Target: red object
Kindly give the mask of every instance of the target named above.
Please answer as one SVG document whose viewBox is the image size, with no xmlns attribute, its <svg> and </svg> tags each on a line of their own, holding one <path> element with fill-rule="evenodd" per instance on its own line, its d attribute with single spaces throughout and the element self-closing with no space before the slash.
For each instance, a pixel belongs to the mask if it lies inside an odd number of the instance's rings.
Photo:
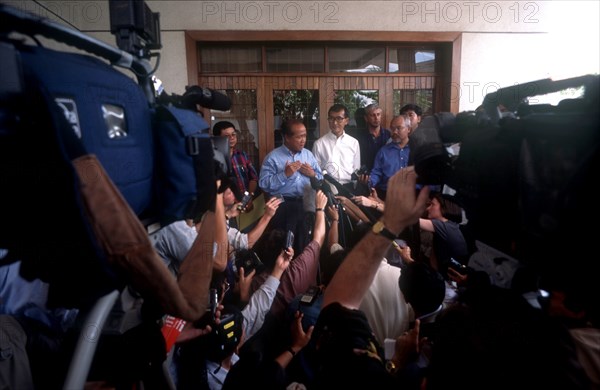
<svg viewBox="0 0 600 390">
<path fill-rule="evenodd" d="M 164 324 L 161 330 L 166 343 L 166 349 L 168 353 L 175 343 L 178 337 L 182 331 L 186 323 L 187 322 L 183 320 L 172 316 L 166 316 L 164 320 Z"/>
</svg>

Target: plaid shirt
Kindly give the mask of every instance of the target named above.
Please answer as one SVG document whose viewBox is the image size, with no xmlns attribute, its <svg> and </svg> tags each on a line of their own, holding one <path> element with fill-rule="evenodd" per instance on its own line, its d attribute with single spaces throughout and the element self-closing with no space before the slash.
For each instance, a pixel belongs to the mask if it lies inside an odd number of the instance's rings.
<svg viewBox="0 0 600 390">
<path fill-rule="evenodd" d="M 252 179 L 258 182 L 258 175 L 256 170 L 252 162 L 248 156 L 245 152 L 238 149 L 235 149 L 232 154 L 231 159 L 232 168 L 235 175 L 238 187 L 242 194 L 246 191 L 249 191 L 249 183 Z"/>
</svg>

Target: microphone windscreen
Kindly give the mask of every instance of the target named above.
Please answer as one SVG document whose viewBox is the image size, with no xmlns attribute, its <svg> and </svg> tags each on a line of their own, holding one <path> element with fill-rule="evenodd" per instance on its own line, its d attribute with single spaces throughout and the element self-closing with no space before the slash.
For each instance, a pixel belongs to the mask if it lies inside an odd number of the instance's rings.
<svg viewBox="0 0 600 390">
<path fill-rule="evenodd" d="M 213 109 L 221 111 L 228 111 L 231 107 L 231 101 L 228 96 L 212 89 L 198 86 L 187 86 L 186 91 L 183 96 L 182 99 L 184 105 L 194 109 L 196 104 L 208 109 Z"/>
<path fill-rule="evenodd" d="M 210 104 L 208 108 L 209 108 L 221 111 L 226 111 L 230 110 L 232 104 L 230 98 L 226 95 L 211 89 L 209 89 L 212 96 L 210 100 Z"/>
<path fill-rule="evenodd" d="M 321 189 L 322 183 L 323 182 L 313 176 L 309 178 L 310 180 L 310 186 L 313 188 L 311 189 L 317 190 Z"/>
<path fill-rule="evenodd" d="M 316 202 L 316 192 L 311 186 L 307 185 L 306 184 L 303 190 L 303 200 L 302 198 L 303 206 L 303 210 L 306 212 L 310 212 L 315 213 L 316 211 L 315 200 Z"/>
</svg>

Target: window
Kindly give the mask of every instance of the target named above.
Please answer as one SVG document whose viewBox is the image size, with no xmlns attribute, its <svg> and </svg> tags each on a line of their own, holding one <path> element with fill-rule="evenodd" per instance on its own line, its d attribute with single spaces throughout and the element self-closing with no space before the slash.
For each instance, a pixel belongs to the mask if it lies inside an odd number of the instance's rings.
<svg viewBox="0 0 600 390">
<path fill-rule="evenodd" d="M 417 90 L 393 90 L 393 105 L 395 109 L 394 115 L 398 114 L 401 107 L 407 104 L 417 104 L 422 110 L 423 116 L 433 114 L 433 103 L 434 89 L 421 89 Z"/>
<path fill-rule="evenodd" d="M 319 113 L 318 109 L 319 103 L 319 90 L 273 90 L 273 97 L 275 128 L 275 146 L 280 146 L 282 143 L 281 130 L 281 123 L 287 119 L 298 118 L 303 119 L 307 130 L 307 139 L 306 148 L 312 149 L 312 144 L 319 136 Z"/>
<path fill-rule="evenodd" d="M 307 72 L 320 73 L 324 72 L 324 47 L 267 47 L 266 54 L 267 72 Z"/>
<path fill-rule="evenodd" d="M 390 48 L 389 53 L 390 57 L 388 69 L 388 72 L 393 73 L 397 72 L 402 73 L 435 73 L 435 50 L 422 49 L 418 48 Z"/>
<path fill-rule="evenodd" d="M 432 45 L 415 47 L 401 47 L 385 46 L 380 43 L 369 46 L 364 44 L 358 45 L 316 45 L 312 43 L 295 43 L 291 45 L 226 44 L 210 43 L 198 43 L 200 73 L 263 73 L 263 62 L 267 73 L 326 73 L 347 73 L 434 73 L 436 66 L 436 46 Z M 386 49 L 389 53 L 389 57 L 386 61 Z"/>
<path fill-rule="evenodd" d="M 201 73 L 221 73 L 262 72 L 262 55 L 260 46 L 217 46 L 200 46 L 200 59 L 199 64 Z"/>
<path fill-rule="evenodd" d="M 231 110 L 224 112 L 223 111 L 211 110 L 211 122 L 213 126 L 220 121 L 228 121 L 233 123 L 238 133 L 236 148 L 242 150 L 248 154 L 255 166 L 258 166 L 258 137 L 257 114 L 257 103 L 256 90 L 219 90 L 219 92 L 228 96 L 232 103 Z"/>
<path fill-rule="evenodd" d="M 365 73 L 380 72 L 385 72 L 385 48 L 381 47 L 328 47 L 329 65 L 329 72 L 336 72 Z"/>
</svg>

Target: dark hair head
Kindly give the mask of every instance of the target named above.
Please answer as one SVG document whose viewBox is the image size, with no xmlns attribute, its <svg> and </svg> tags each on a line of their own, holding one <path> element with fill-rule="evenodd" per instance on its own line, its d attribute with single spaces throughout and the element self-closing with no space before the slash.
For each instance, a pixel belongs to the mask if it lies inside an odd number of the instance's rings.
<svg viewBox="0 0 600 390">
<path fill-rule="evenodd" d="M 230 176 L 225 176 L 221 178 L 221 184 L 219 188 L 218 189 L 218 193 L 223 193 L 226 189 L 230 189 L 236 197 L 236 201 L 241 201 L 241 200 L 243 196 L 239 188 L 236 183 L 235 178 Z"/>
<path fill-rule="evenodd" d="M 437 199 L 440 204 L 440 210 L 443 217 L 447 219 L 456 223 L 461 223 L 463 219 L 462 209 L 458 203 L 451 196 L 439 193 L 434 193 L 431 197 Z"/>
<path fill-rule="evenodd" d="M 228 121 L 218 121 L 213 127 L 213 135 L 216 136 L 220 136 L 222 131 L 223 130 L 229 128 L 234 128 L 235 132 L 237 130 L 234 125 L 234 124 Z"/>
<path fill-rule="evenodd" d="M 300 124 L 304 125 L 304 123 L 303 119 L 299 118 L 291 118 L 293 119 L 288 119 L 284 121 L 281 128 L 281 132 L 284 137 L 291 134 L 291 129 L 294 125 L 298 125 Z"/>
<path fill-rule="evenodd" d="M 435 311 L 443 302 L 445 295 L 445 281 L 441 274 L 424 262 L 413 262 L 406 265 L 402 270 L 398 281 L 400 289 L 407 303 L 410 303 L 414 311 L 419 315 L 423 315 Z"/>
<path fill-rule="evenodd" d="M 254 245 L 252 249 L 259 257 L 268 271 L 272 270 L 276 262 L 276 260 L 285 244 L 286 234 L 282 229 L 269 229 L 264 232 Z"/>
<path fill-rule="evenodd" d="M 347 108 L 345 105 L 337 103 L 337 104 L 332 105 L 329 109 L 328 112 L 329 115 L 331 112 L 338 112 L 343 110 L 344 112 L 344 118 L 348 118 L 349 117 L 349 113 Z"/>
<path fill-rule="evenodd" d="M 402 115 L 406 114 L 407 112 L 411 110 L 414 111 L 417 116 L 422 116 L 422 108 L 415 104 L 407 104 L 402 107 L 401 108 L 399 113 Z"/>
<path fill-rule="evenodd" d="M 364 120 L 364 118 L 363 118 L 366 112 L 366 110 L 364 107 L 360 107 L 355 110 L 354 115 L 355 120 Z"/>
</svg>

